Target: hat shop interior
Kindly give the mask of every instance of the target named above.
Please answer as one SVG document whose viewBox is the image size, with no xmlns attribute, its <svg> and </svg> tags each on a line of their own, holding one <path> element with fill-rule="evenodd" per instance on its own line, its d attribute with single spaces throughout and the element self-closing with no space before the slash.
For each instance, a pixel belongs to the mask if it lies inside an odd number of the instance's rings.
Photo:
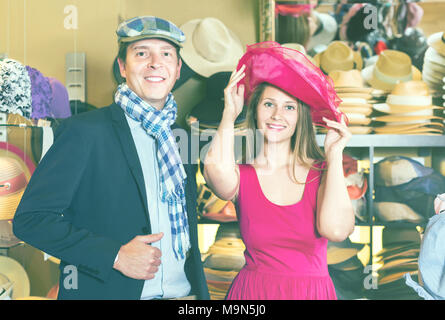
<svg viewBox="0 0 445 320">
<path fill-rule="evenodd" d="M 204 150 L 218 126 L 224 106 L 223 90 L 247 46 L 262 41 L 274 41 L 305 54 L 309 60 L 331 78 L 341 102 L 338 109 L 347 115 L 352 136 L 344 152 L 343 165 L 345 179 L 356 217 L 356 226 L 353 234 L 343 242 L 328 244 L 328 265 L 338 298 L 344 300 L 367 299 L 420 299 L 416 292 L 405 285 L 403 275 L 408 273 L 417 281 L 421 235 L 430 217 L 434 215 L 434 197 L 445 192 L 445 20 L 441 16 L 445 11 L 445 0 L 403 0 L 345 1 L 205 0 L 132 1 L 128 0 L 58 1 L 0 0 L 0 300 L 21 299 L 57 299 L 60 260 L 21 241 L 12 233 L 12 220 L 26 186 L 37 166 L 53 143 L 55 130 L 66 118 L 111 104 L 116 85 L 122 81 L 116 61 L 117 47 L 115 29 L 120 22 L 139 15 L 152 15 L 168 19 L 180 27 L 188 39 L 181 50 L 183 63 L 180 77 L 172 91 L 178 104 L 177 123 L 194 134 L 209 135 L 201 138 L 200 150 Z M 200 163 L 197 174 L 199 244 L 211 300 L 223 300 L 232 281 L 244 264 L 244 245 L 239 232 L 235 205 L 214 195 L 205 182 Z M 245 108 L 235 123 L 236 144 L 243 144 L 247 126 Z M 317 142 L 323 147 L 325 128 L 316 126 Z"/>
</svg>

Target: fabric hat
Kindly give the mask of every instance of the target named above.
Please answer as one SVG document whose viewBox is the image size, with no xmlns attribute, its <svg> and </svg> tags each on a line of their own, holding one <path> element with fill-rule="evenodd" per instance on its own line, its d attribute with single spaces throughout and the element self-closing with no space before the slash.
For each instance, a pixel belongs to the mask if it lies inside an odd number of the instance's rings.
<svg viewBox="0 0 445 320">
<path fill-rule="evenodd" d="M 217 127 L 221 121 L 224 108 L 224 89 L 227 85 L 230 79 L 231 73 L 229 72 L 219 72 L 210 76 L 206 81 L 206 95 L 203 101 L 202 101 L 195 106 L 190 113 L 190 115 L 197 118 L 201 125 L 204 124 Z M 246 120 L 246 108 L 242 108 L 244 109 L 235 121 L 235 126 Z"/>
<path fill-rule="evenodd" d="M 13 283 L 12 297 L 10 298 L 15 299 L 29 296 L 30 292 L 30 283 L 29 278 L 25 270 L 20 263 L 13 259 L 9 257 L 5 256 L 0 256 L 0 274 L 4 275 L 8 279 Z"/>
<path fill-rule="evenodd" d="M 359 52 L 352 50 L 345 42 L 339 41 L 333 41 L 327 48 L 326 50 L 314 56 L 315 65 L 319 67 L 327 74 L 334 70 L 341 70 L 345 71 L 355 69 L 361 70 L 363 65 L 363 61 L 361 56 Z"/>
<path fill-rule="evenodd" d="M 237 221 L 236 209 L 233 203 L 234 202 L 228 201 L 224 207 L 218 212 L 203 212 L 202 215 L 205 218 L 216 221 L 223 222 L 230 222 Z"/>
<path fill-rule="evenodd" d="M 387 49 L 381 52 L 375 64 L 371 66 L 367 67 L 362 70 L 362 75 L 366 82 L 372 86 L 373 88 L 385 91 L 391 91 L 397 83 L 412 80 L 421 80 L 421 74 L 419 70 L 412 65 L 411 58 L 405 53 L 400 51 Z"/>
<path fill-rule="evenodd" d="M 329 45 L 336 35 L 338 27 L 337 23 L 334 17 L 329 14 L 324 13 L 320 13 L 314 10 L 312 11 L 314 15 L 318 20 L 321 26 L 320 31 L 312 35 L 306 45 L 308 51 L 312 50 L 315 46 L 320 44 L 325 45 Z"/>
<path fill-rule="evenodd" d="M 52 97 L 49 104 L 50 116 L 55 119 L 64 119 L 69 117 L 72 115 L 70 107 L 69 100 L 68 92 L 65 86 L 57 79 L 52 77 L 48 77 L 48 80 L 51 87 Z"/>
<path fill-rule="evenodd" d="M 414 178 L 426 176 L 432 174 L 434 170 L 424 166 L 419 162 L 407 157 L 401 156 L 391 156 L 383 159 L 375 164 L 375 186 L 397 186 L 409 182 Z"/>
<path fill-rule="evenodd" d="M 5 157 L 0 157 L 0 220 L 8 220 L 12 219 L 19 204 L 23 193 L 27 185 L 28 181 L 19 162 L 13 158 Z"/>
<path fill-rule="evenodd" d="M 443 245 L 445 242 L 445 214 L 440 214 L 431 217 L 426 227 L 422 241 L 418 262 L 420 271 L 425 289 L 436 298 L 445 299 L 445 284 L 443 280 L 444 278 L 445 262 L 443 258 L 445 255 L 445 246 Z"/>
<path fill-rule="evenodd" d="M 378 202 L 374 202 L 374 207 L 376 214 L 380 221 L 390 222 L 401 221 L 405 221 L 413 223 L 420 223 L 424 221 L 424 217 L 416 212 L 407 205 L 403 203 L 391 202 Z"/>
<path fill-rule="evenodd" d="M 408 206 L 417 213 L 423 215 L 426 219 L 434 215 L 434 199 L 437 194 L 445 190 L 445 177 L 441 174 L 433 170 L 431 174 L 411 179 L 409 182 L 393 186 L 375 186 L 375 197 L 376 201 L 391 202 L 395 202 L 402 203 Z"/>
<path fill-rule="evenodd" d="M 181 57 L 189 66 L 193 70 L 201 76 L 208 77 L 217 72 L 230 71 L 234 70 L 238 61 L 243 54 L 243 47 L 239 38 L 218 19 L 212 17 L 208 17 L 203 19 L 197 19 L 191 20 L 182 25 L 181 28 L 189 40 L 183 46 L 180 53 Z"/>
<path fill-rule="evenodd" d="M 329 241 L 327 249 L 327 260 L 329 265 L 333 264 L 337 264 L 345 261 L 351 258 L 356 255 L 364 248 L 365 244 L 356 243 L 352 243 L 348 237 L 347 239 L 341 242 L 333 242 Z"/>
<path fill-rule="evenodd" d="M 361 74 L 359 70 L 355 69 L 346 71 L 340 70 L 334 70 L 329 73 L 329 75 L 332 79 L 334 83 L 337 92 L 340 88 L 343 92 L 356 93 L 361 93 L 370 94 L 373 88 L 365 88 L 363 79 Z"/>
<path fill-rule="evenodd" d="M 4 112 L 8 113 L 21 115 L 29 119 L 32 111 L 31 94 L 31 80 L 25 66 L 13 59 L 5 59 L 0 61 L 0 112 Z"/>
<path fill-rule="evenodd" d="M 31 98 L 32 108 L 31 119 L 39 119 L 48 117 L 52 117 L 50 110 L 50 105 L 52 98 L 52 89 L 48 79 L 38 70 L 29 66 L 25 66 L 31 81 Z"/>
<path fill-rule="evenodd" d="M 248 46 L 247 51 L 240 60 L 237 67 L 238 71 L 244 64 L 246 67 L 245 72 L 245 76 L 237 85 L 245 84 L 245 103 L 247 104 L 251 95 L 257 86 L 264 82 L 271 84 L 281 89 L 304 102 L 310 106 L 313 124 L 325 126 L 322 116 L 323 117 L 340 122 L 343 114 L 337 109 L 341 101 L 336 94 L 333 85 L 332 79 L 323 74 L 323 72 L 314 65 L 299 51 L 284 47 L 275 42 L 269 41 Z"/>
<path fill-rule="evenodd" d="M 437 32 L 428 37 L 428 45 L 433 48 L 436 52 L 445 57 L 445 37 L 444 32 Z"/>
<path fill-rule="evenodd" d="M 185 40 L 185 35 L 176 25 L 169 21 L 153 16 L 139 16 L 122 22 L 117 28 L 116 32 L 119 44 L 125 42 L 131 42 L 144 39 L 155 38 L 161 38 L 170 41 L 179 47 L 182 47 L 182 44 Z"/>
</svg>

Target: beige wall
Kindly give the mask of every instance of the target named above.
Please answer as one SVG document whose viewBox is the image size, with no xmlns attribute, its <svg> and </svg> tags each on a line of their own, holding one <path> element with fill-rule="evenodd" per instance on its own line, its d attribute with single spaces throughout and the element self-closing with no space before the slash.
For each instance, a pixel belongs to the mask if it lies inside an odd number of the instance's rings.
<svg viewBox="0 0 445 320">
<path fill-rule="evenodd" d="M 156 15 L 170 20 L 179 26 L 192 19 L 208 17 L 216 17 L 237 34 L 244 46 L 257 40 L 257 24 L 258 0 L 164 0 L 160 1 L 126 0 L 0 0 L 0 53 L 7 52 L 9 57 L 40 70 L 46 76 L 54 77 L 65 83 L 65 53 L 75 51 L 86 52 L 87 62 L 87 96 L 88 102 L 98 107 L 111 103 L 115 84 L 112 77 L 111 66 L 117 51 L 115 31 L 120 17 L 124 19 L 139 15 Z M 181 123 L 184 116 L 202 96 L 202 83 L 191 81 L 176 97 L 181 108 L 178 117 Z M 67 30 L 64 26 L 64 21 L 68 14 L 63 13 L 66 5 L 75 5 L 78 10 L 78 30 Z"/>
</svg>

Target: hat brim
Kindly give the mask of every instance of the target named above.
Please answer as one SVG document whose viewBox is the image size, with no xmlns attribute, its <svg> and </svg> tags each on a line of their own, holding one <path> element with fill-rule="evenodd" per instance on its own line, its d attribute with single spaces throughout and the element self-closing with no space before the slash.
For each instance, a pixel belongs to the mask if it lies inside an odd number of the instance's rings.
<svg viewBox="0 0 445 320">
<path fill-rule="evenodd" d="M 434 116 L 428 116 L 430 115 L 424 116 L 410 116 L 390 115 L 384 115 L 386 116 L 381 116 L 375 117 L 372 119 L 373 121 L 384 122 L 397 122 L 418 123 L 427 122 L 430 120 L 435 120 L 433 119 L 439 120 L 443 120 L 443 118 L 442 117 Z"/>
<path fill-rule="evenodd" d="M 424 56 L 424 60 L 427 61 L 433 62 L 440 65 L 445 65 L 445 56 L 440 55 L 433 47 L 429 47 L 426 51 Z"/>
<path fill-rule="evenodd" d="M 360 88 L 356 87 L 337 86 L 336 85 L 335 89 L 338 94 L 342 93 L 343 94 L 357 94 L 370 95 L 373 90 L 373 88 L 369 88 L 363 87 Z"/>
<path fill-rule="evenodd" d="M 124 43 L 134 42 L 137 41 L 149 39 L 158 39 L 167 40 L 177 46 L 177 47 L 182 48 L 183 45 L 175 39 L 161 34 L 156 34 L 158 35 L 142 35 L 131 37 L 126 37 L 119 39 L 119 44 Z"/>
<path fill-rule="evenodd" d="M 15 260 L 9 257 L 4 256 L 0 256 L 0 273 L 6 276 L 10 281 L 14 283 L 14 286 L 11 299 L 15 300 L 14 299 L 26 297 L 30 295 L 30 283 L 29 278 L 24 268 Z"/>
<path fill-rule="evenodd" d="M 393 105 L 386 103 L 379 103 L 377 104 L 373 104 L 373 109 L 380 112 L 388 114 L 411 115 L 429 115 L 427 114 L 421 114 L 422 111 L 431 111 L 436 110 L 445 109 L 444 107 L 436 106 L 433 105 L 429 106 L 420 106 L 398 105 Z M 421 113 L 417 114 L 419 111 Z M 410 114 L 412 113 L 416 113 L 416 114 Z"/>
<path fill-rule="evenodd" d="M 353 126 L 348 126 L 348 130 L 349 130 L 351 134 L 360 135 L 364 135 L 372 133 L 374 128 L 369 126 L 355 125 L 351 125 Z M 322 134 L 326 134 L 328 130 L 329 129 L 323 128 L 325 127 L 321 127 L 318 129 L 318 133 Z"/>
<path fill-rule="evenodd" d="M 336 90 L 337 94 L 341 99 L 346 98 L 358 98 L 368 100 L 370 100 L 372 97 L 371 93 L 373 89 L 371 88 L 370 88 L 371 90 L 367 93 L 352 92 L 346 91 L 340 91 Z"/>
<path fill-rule="evenodd" d="M 428 45 L 436 50 L 436 52 L 437 52 L 443 56 L 445 56 L 445 43 L 442 39 L 444 32 L 437 32 L 439 33 L 435 33 L 430 36 L 429 36 L 427 41 Z"/>
<path fill-rule="evenodd" d="M 366 116 L 368 116 L 372 113 L 373 109 L 372 110 L 372 105 L 363 105 L 365 106 L 357 105 L 345 105 L 341 104 L 339 107 L 339 110 L 343 112 L 347 115 L 350 113 L 357 113 L 362 114 Z"/>
<path fill-rule="evenodd" d="M 227 50 L 231 54 L 224 61 L 218 62 L 213 62 L 206 59 L 200 55 L 194 46 L 193 41 L 193 33 L 196 28 L 203 19 L 195 19 L 186 23 L 180 27 L 183 32 L 189 40 L 183 43 L 180 53 L 181 57 L 189 66 L 195 72 L 204 77 L 209 77 L 215 73 L 220 72 L 232 72 L 236 67 L 239 60 L 243 54 L 243 47 L 237 36 L 230 29 L 228 30 L 232 40 L 232 42 Z"/>
<path fill-rule="evenodd" d="M 435 62 L 425 59 L 424 62 L 422 70 L 422 72 L 425 71 L 430 71 L 434 72 L 438 74 L 441 74 L 445 76 L 445 64 L 439 64 Z"/>
</svg>

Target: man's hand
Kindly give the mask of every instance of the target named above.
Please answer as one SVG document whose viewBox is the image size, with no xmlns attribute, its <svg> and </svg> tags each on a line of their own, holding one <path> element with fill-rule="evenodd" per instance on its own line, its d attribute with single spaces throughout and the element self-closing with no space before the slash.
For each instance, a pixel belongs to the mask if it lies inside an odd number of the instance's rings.
<svg viewBox="0 0 445 320">
<path fill-rule="evenodd" d="M 161 251 L 157 248 L 150 245 L 152 243 L 160 240 L 164 234 L 162 233 L 141 236 L 137 236 L 129 242 L 121 247 L 118 253 L 118 258 L 113 267 L 114 268 L 126 276 L 134 279 L 145 280 L 149 280 L 154 278 L 155 274 L 158 270 L 158 267 L 161 263 Z"/>
</svg>

